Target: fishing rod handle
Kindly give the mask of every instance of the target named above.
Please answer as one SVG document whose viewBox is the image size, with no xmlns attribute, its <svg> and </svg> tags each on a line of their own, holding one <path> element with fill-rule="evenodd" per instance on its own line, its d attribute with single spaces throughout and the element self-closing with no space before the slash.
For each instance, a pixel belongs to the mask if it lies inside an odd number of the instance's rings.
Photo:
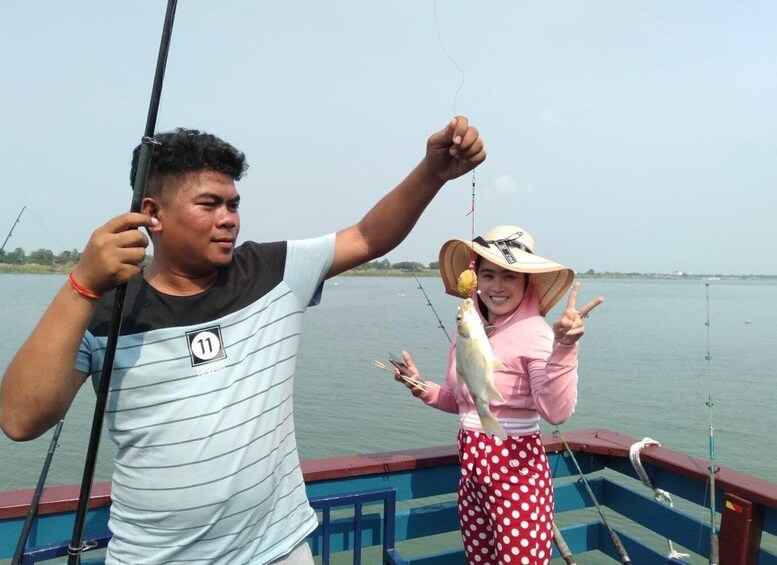
<svg viewBox="0 0 777 565">
<path fill-rule="evenodd" d="M 719 562 L 719 540 L 716 532 L 713 529 L 710 534 L 710 542 L 709 565 L 717 565 Z"/>
<path fill-rule="evenodd" d="M 621 541 L 618 535 L 610 527 L 609 533 L 611 540 L 617 552 L 621 559 L 621 563 L 624 565 L 630 565 L 632 562 Z"/>
<path fill-rule="evenodd" d="M 572 553 L 565 541 L 560 531 L 554 521 L 552 528 L 552 537 L 561 556 L 568 565 L 576 565 L 576 562 Z"/>
</svg>

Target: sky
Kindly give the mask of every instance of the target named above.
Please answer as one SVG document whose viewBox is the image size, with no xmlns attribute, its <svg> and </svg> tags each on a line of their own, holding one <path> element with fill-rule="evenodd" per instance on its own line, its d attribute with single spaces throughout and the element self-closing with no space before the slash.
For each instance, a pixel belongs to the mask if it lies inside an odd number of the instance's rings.
<svg viewBox="0 0 777 565">
<path fill-rule="evenodd" d="M 391 261 L 433 262 L 446 239 L 471 237 L 474 219 L 469 214 L 475 184 L 474 233 L 481 234 L 497 224 L 520 225 L 536 238 L 536 253 L 581 271 L 777 275 L 777 195 L 777 3 L 657 0 L 653 2 L 472 0 L 211 1 L 183 0 L 178 5 L 156 130 L 191 127 L 217 134 L 246 153 L 251 168 L 240 184 L 242 239 L 265 241 L 316 236 L 353 225 L 422 159 L 427 138 L 457 114 L 466 115 L 482 134 L 489 157 L 474 173 L 446 184 L 405 241 L 386 256 Z M 93 230 L 130 207 L 129 163 L 132 150 L 143 135 L 166 2 L 41 1 L 1 3 L 0 12 L 0 148 L 1 175 L 0 237 L 4 237 L 25 205 L 5 249 L 83 249 Z"/>
</svg>

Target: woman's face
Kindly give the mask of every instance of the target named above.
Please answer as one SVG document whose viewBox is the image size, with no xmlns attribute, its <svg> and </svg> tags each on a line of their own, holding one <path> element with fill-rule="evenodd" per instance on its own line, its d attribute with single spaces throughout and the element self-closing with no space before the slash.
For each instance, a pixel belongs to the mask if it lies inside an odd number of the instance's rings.
<svg viewBox="0 0 777 565">
<path fill-rule="evenodd" d="M 517 273 L 503 268 L 485 259 L 481 258 L 477 273 L 477 282 L 480 299 L 487 309 L 488 315 L 487 319 L 489 323 L 493 323 L 502 316 L 513 312 L 521 303 L 525 294 L 528 277 L 523 273 Z"/>
</svg>

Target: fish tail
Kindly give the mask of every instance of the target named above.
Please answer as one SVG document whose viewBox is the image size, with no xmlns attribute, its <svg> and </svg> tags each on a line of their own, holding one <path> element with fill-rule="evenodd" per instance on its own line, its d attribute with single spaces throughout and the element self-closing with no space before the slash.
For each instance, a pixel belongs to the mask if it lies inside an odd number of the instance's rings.
<svg viewBox="0 0 777 565">
<path fill-rule="evenodd" d="M 477 412 L 480 419 L 481 426 L 486 434 L 497 437 L 502 440 L 507 439 L 507 434 L 506 433 L 493 415 L 488 407 L 488 404 L 476 399 L 475 406 Z"/>
</svg>

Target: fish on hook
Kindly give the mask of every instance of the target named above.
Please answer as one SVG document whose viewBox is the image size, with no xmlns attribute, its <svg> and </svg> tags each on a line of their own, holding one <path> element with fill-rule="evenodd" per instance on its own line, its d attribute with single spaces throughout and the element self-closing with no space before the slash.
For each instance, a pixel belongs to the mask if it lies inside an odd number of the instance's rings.
<svg viewBox="0 0 777 565">
<path fill-rule="evenodd" d="M 490 410 L 489 404 L 493 401 L 504 402 L 504 398 L 494 384 L 494 370 L 503 370 L 504 366 L 500 360 L 496 358 L 472 299 L 467 298 L 458 309 L 456 319 L 457 328 L 456 345 L 456 369 L 459 386 L 466 384 L 473 401 L 483 429 L 486 433 L 502 440 L 506 439 L 507 435 Z"/>
</svg>

